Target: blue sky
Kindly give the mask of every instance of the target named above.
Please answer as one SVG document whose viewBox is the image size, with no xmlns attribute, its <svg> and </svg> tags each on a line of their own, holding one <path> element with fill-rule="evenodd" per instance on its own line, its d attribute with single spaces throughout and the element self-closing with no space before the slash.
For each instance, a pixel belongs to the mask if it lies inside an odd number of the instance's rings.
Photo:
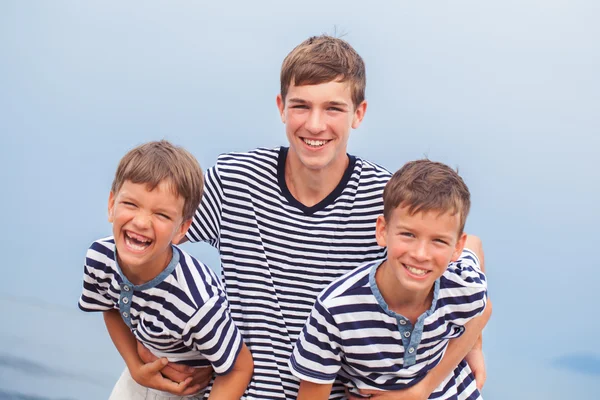
<svg viewBox="0 0 600 400">
<path fill-rule="evenodd" d="M 596 332 L 600 329 L 595 291 L 600 272 L 595 250 L 599 237 L 600 169 L 595 158 L 600 148 L 600 24 L 600 3 L 593 1 L 460 1 L 410 2 L 306 1 L 297 4 L 259 0 L 253 2 L 79 1 L 25 2 L 11 0 L 0 2 L 0 169 L 5 187 L 0 202 L 4 211 L 0 241 L 5 279 L 0 280 L 0 308 L 3 321 L 0 337 L 0 395 L 16 393 L 53 399 L 105 399 L 123 366 L 104 330 L 101 315 L 87 315 L 75 309 L 81 285 L 83 255 L 91 240 L 111 234 L 106 215 L 108 192 L 118 160 L 128 149 L 144 141 L 166 138 L 191 150 L 206 168 L 223 152 L 286 144 L 284 132 L 275 107 L 281 63 L 287 52 L 310 35 L 339 32 L 357 49 L 366 61 L 368 111 L 363 125 L 351 135 L 349 151 L 395 170 L 406 161 L 424 156 L 458 166 L 472 192 L 474 205 L 466 228 L 483 239 L 494 314 L 484 334 L 489 379 L 484 392 L 486 399 L 539 399 L 591 398 L 600 393 L 600 352 Z M 217 254 L 205 245 L 190 245 L 185 248 L 217 268 Z"/>
</svg>

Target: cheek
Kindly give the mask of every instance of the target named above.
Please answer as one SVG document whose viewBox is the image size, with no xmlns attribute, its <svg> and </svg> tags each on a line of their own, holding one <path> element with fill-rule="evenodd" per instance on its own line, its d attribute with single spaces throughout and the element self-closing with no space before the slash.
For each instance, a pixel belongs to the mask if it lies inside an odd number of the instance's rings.
<svg viewBox="0 0 600 400">
<path fill-rule="evenodd" d="M 289 113 L 286 118 L 286 126 L 288 130 L 289 131 L 293 131 L 297 126 L 301 124 L 300 120 L 302 119 L 297 115 L 293 113 Z"/>
<path fill-rule="evenodd" d="M 436 260 L 438 264 L 447 266 L 453 259 L 453 256 L 454 252 L 452 248 L 452 250 L 444 249 L 436 249 L 432 254 L 434 255 L 434 259 Z"/>
<path fill-rule="evenodd" d="M 112 215 L 113 220 L 113 224 L 120 224 L 124 223 L 124 221 L 128 219 L 127 216 L 127 214 L 120 210 L 116 209 L 114 209 Z"/>
<path fill-rule="evenodd" d="M 154 224 L 154 229 L 156 233 L 162 235 L 160 236 L 168 237 L 175 236 L 178 232 L 177 225 L 170 221 L 156 221 Z"/>
<path fill-rule="evenodd" d="M 393 256 L 398 257 L 402 255 L 407 252 L 407 246 L 400 241 L 396 240 L 391 240 L 393 241 L 388 242 L 388 253 Z"/>
</svg>

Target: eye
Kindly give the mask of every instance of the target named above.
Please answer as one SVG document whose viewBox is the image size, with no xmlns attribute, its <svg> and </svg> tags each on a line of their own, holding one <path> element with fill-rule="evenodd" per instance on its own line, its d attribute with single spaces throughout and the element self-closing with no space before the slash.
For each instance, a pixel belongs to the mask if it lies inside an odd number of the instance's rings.
<svg viewBox="0 0 600 400">
<path fill-rule="evenodd" d="M 297 105 L 292 105 L 291 108 L 294 109 L 308 109 L 308 106 L 301 104 L 295 104 Z"/>
<path fill-rule="evenodd" d="M 171 220 L 170 216 L 167 215 L 163 213 L 159 213 L 157 214 L 161 219 L 170 220 Z"/>
<path fill-rule="evenodd" d="M 126 206 L 129 207 L 137 207 L 136 204 L 133 203 L 128 201 L 122 201 L 121 203 Z"/>
<path fill-rule="evenodd" d="M 415 235 L 410 232 L 404 231 L 399 233 L 400 235 L 406 237 L 411 238 L 415 237 L 413 236 Z"/>
<path fill-rule="evenodd" d="M 331 111 L 340 112 L 344 112 L 344 110 L 338 107 L 332 106 L 333 107 L 329 107 L 328 110 Z"/>
<path fill-rule="evenodd" d="M 439 239 L 434 239 L 434 242 L 445 245 L 448 245 L 448 242 L 446 240 L 442 239 L 437 238 Z"/>
</svg>

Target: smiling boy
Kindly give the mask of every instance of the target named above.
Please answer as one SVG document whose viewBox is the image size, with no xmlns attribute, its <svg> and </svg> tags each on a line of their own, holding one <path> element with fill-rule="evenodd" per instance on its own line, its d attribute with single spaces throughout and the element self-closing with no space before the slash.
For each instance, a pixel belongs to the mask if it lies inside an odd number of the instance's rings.
<svg viewBox="0 0 600 400">
<path fill-rule="evenodd" d="M 113 342 L 124 358 L 128 366 L 110 396 L 114 399 L 175 399 L 170 394 L 142 387 L 132 379 L 129 370 L 136 371 L 137 357 L 128 357 L 122 350 L 130 338 L 129 331 L 158 357 L 157 363 L 165 365 L 168 359 L 194 367 L 210 366 L 219 374 L 209 399 L 238 400 L 246 388 L 252 374 L 252 358 L 229 314 L 227 301 L 219 280 L 209 268 L 173 245 L 184 236 L 191 223 L 192 216 L 200 201 L 203 183 L 202 171 L 196 160 L 188 152 L 165 141 L 147 143 L 132 150 L 124 156 L 119 165 L 110 192 L 108 204 L 109 221 L 113 227 L 113 236 L 93 242 L 87 253 L 84 269 L 84 284 L 79 306 L 83 311 L 102 311 Z"/>
<path fill-rule="evenodd" d="M 476 254 L 464 248 L 467 237 L 463 230 L 470 205 L 469 191 L 457 173 L 445 165 L 427 160 L 409 162 L 391 177 L 383 193 L 384 209 L 376 224 L 376 241 L 387 250 L 387 258 L 382 261 L 369 262 L 333 282 L 321 293 L 296 345 L 290 361 L 290 369 L 301 381 L 298 400 L 328 400 L 334 380 L 338 377 L 352 394 L 362 390 L 406 390 L 401 398 L 481 399 L 472 371 L 464 360 L 451 368 L 440 363 L 450 341 L 467 334 L 472 346 L 489 318 L 492 309 L 487 304 L 487 285 Z M 439 383 L 440 373 L 444 379 Z"/>
</svg>

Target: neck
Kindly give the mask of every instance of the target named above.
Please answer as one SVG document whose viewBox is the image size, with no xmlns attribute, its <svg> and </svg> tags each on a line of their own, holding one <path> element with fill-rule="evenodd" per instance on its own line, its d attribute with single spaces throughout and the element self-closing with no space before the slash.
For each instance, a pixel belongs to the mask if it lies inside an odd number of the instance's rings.
<svg viewBox="0 0 600 400">
<path fill-rule="evenodd" d="M 137 286 L 149 282 L 158 276 L 169 264 L 172 258 L 173 252 L 171 247 L 169 247 L 168 251 L 165 252 L 165 256 L 153 263 L 141 266 L 132 267 L 122 263 L 117 252 L 117 259 L 120 268 L 124 276 L 133 284 Z"/>
<path fill-rule="evenodd" d="M 288 188 L 293 197 L 301 203 L 308 207 L 312 207 L 325 199 L 337 186 L 342 179 L 349 163 L 349 158 L 346 156 L 334 165 L 330 165 L 325 168 L 317 170 L 310 169 L 303 165 L 294 153 L 289 152 L 285 165 L 285 180 Z"/>
<path fill-rule="evenodd" d="M 419 316 L 431 307 L 433 299 L 433 286 L 425 290 L 421 290 L 417 291 L 402 287 L 401 283 L 395 277 L 390 269 L 387 261 L 377 269 L 375 277 L 377 285 L 386 303 L 391 310 L 406 317 L 414 324 Z"/>
</svg>

